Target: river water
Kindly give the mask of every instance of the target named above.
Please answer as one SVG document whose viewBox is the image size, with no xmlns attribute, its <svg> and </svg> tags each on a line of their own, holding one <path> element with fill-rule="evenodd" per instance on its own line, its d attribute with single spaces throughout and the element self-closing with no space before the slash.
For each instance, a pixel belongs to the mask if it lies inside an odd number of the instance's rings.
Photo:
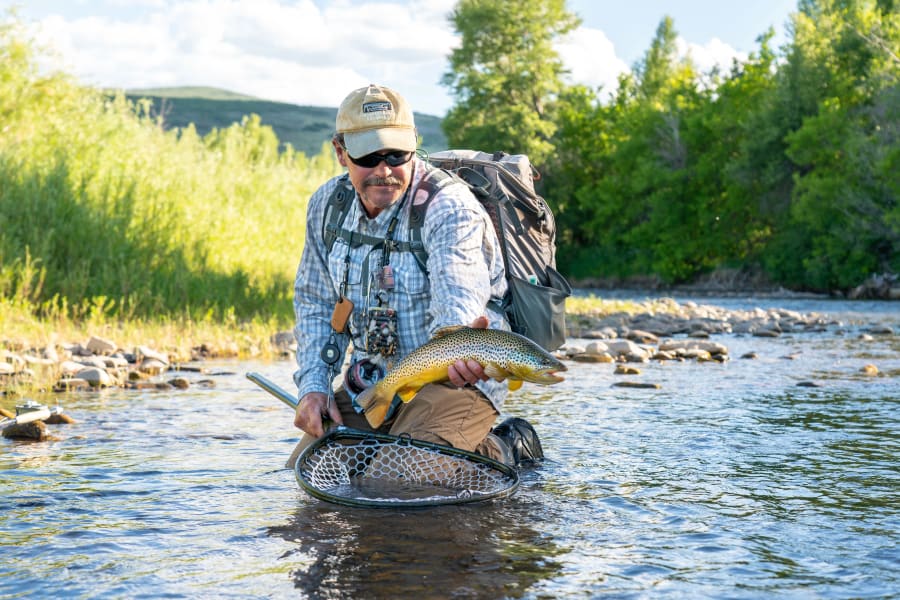
<svg viewBox="0 0 900 600">
<path fill-rule="evenodd" d="M 111 391 L 62 397 L 63 405 L 78 424 L 51 426 L 57 441 L 33 443 L 0 439 L 0 598 L 221 598 L 553 598 L 572 597 L 883 598 L 900 596 L 900 335 L 859 338 L 868 323 L 889 324 L 900 333 L 900 304 L 805 300 L 702 299 L 702 303 L 733 308 L 769 306 L 824 313 L 846 324 L 824 333 L 787 334 L 775 339 L 728 335 L 713 337 L 727 346 L 733 359 L 725 363 L 648 363 L 637 376 L 614 375 L 612 365 L 572 363 L 566 382 L 547 388 L 527 384 L 509 397 L 507 413 L 528 418 L 540 432 L 548 461 L 536 468 L 523 470 L 521 487 L 513 497 L 491 503 L 407 510 L 347 508 L 309 498 L 282 466 L 296 439 L 290 410 L 243 377 L 255 370 L 290 390 L 292 362 L 211 363 L 216 387 L 174 392 Z M 612 387 L 622 380 L 659 383 L 661 390 Z M 883 375 L 864 376 L 860 368 L 874 363 Z"/>
</svg>

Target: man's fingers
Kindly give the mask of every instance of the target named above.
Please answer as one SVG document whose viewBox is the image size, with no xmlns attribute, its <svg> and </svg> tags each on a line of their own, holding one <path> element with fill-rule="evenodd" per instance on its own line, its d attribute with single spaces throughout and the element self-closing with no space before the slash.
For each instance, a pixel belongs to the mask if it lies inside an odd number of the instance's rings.
<svg viewBox="0 0 900 600">
<path fill-rule="evenodd" d="M 294 425 L 305 432 L 316 437 L 321 437 L 324 433 L 322 421 L 322 414 L 325 409 L 327 398 L 324 394 L 318 393 L 310 393 L 301 398 L 295 413 Z M 336 407 L 333 407 L 336 413 Z M 337 418 L 340 419 L 339 413 Z"/>
<path fill-rule="evenodd" d="M 342 425 L 343 423 L 342 417 L 338 408 L 335 401 L 330 401 L 328 407 L 328 416 L 332 422 L 338 425 Z"/>
<path fill-rule="evenodd" d="M 484 329 L 488 328 L 489 322 L 487 316 L 479 316 L 471 323 L 470 327 L 478 329 Z"/>
<path fill-rule="evenodd" d="M 448 367 L 448 378 L 452 384 L 458 387 L 463 387 L 467 383 L 465 379 L 461 374 L 459 368 L 463 365 L 462 361 L 456 361 L 456 363 L 452 364 Z"/>
<path fill-rule="evenodd" d="M 480 381 L 484 381 L 490 378 L 484 372 L 483 366 L 475 360 L 470 359 L 466 361 L 459 360 L 448 367 L 448 377 L 451 383 L 458 387 L 462 387 L 467 384 L 474 384 Z"/>
</svg>

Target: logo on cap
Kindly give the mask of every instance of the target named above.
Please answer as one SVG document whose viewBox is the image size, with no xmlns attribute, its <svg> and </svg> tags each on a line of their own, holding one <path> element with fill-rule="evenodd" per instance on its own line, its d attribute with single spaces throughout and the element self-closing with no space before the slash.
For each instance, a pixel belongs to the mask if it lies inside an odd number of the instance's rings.
<svg viewBox="0 0 900 600">
<path fill-rule="evenodd" d="M 371 102 L 363 104 L 362 109 L 364 113 L 389 112 L 393 110 L 391 103 L 387 101 L 381 101 L 379 102 Z"/>
</svg>

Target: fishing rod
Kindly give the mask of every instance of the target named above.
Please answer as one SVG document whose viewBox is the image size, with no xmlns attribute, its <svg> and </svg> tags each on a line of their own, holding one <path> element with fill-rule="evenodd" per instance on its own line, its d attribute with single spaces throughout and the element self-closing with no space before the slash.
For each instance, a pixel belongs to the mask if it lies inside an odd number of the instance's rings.
<svg viewBox="0 0 900 600">
<path fill-rule="evenodd" d="M 282 388 L 259 373 L 253 372 L 247 372 L 246 377 L 293 409 L 296 409 L 298 405 L 298 400 L 292 395 Z"/>
</svg>

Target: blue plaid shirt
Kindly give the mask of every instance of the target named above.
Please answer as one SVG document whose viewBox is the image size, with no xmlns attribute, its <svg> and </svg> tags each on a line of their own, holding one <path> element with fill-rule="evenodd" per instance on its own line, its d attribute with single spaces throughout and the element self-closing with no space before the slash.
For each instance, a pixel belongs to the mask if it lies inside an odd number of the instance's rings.
<svg viewBox="0 0 900 600">
<path fill-rule="evenodd" d="M 435 330 L 445 326 L 467 325 L 483 314 L 488 316 L 491 328 L 509 329 L 504 317 L 488 306 L 488 301 L 501 299 L 507 289 L 501 251 L 493 226 L 485 210 L 464 184 L 443 187 L 430 202 L 422 229 L 422 240 L 428 255 L 426 276 L 411 252 L 394 249 L 388 258 L 396 280 L 394 289 L 383 293 L 386 306 L 395 310 L 398 318 L 398 345 L 393 364 L 430 339 Z M 368 357 L 365 351 L 366 312 L 377 304 L 375 294 L 380 290 L 376 277 L 381 270 L 382 250 L 366 244 L 353 249 L 340 237 L 328 253 L 323 240 L 323 223 L 326 203 L 339 182 L 336 176 L 324 184 L 311 196 L 308 207 L 305 244 L 295 281 L 294 306 L 297 322 L 294 332 L 298 343 L 297 358 L 298 370 L 293 374 L 300 398 L 313 391 L 326 393 L 330 385 L 327 366 L 320 357 L 321 350 L 332 334 L 331 317 L 348 264 L 346 296 L 355 305 L 349 323 L 350 335 L 339 335 L 336 340 L 343 356 L 352 340 L 353 361 Z M 372 219 L 367 216 L 357 195 L 343 224 L 344 229 L 384 239 L 393 215 L 400 213 L 394 236 L 396 242 L 409 241 L 409 218 L 417 187 L 425 172 L 425 163 L 416 157 L 411 184 L 412 196 L 396 203 Z M 507 393 L 505 384 L 491 380 L 477 384 L 500 412 Z"/>
</svg>

